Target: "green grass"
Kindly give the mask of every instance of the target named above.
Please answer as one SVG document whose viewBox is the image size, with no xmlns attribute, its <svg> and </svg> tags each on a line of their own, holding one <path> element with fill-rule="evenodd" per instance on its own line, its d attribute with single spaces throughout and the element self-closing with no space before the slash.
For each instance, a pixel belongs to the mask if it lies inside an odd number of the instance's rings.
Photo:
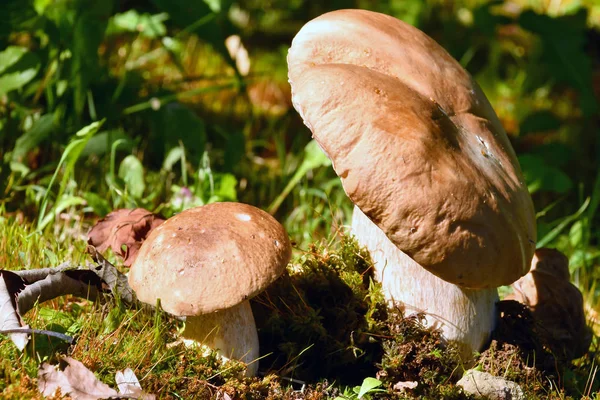
<svg viewBox="0 0 600 400">
<path fill-rule="evenodd" d="M 454 384 L 463 373 L 463 366 L 453 348 L 443 345 L 439 332 L 421 327 L 418 315 L 406 316 L 399 310 L 387 310 L 378 287 L 372 280 L 372 270 L 368 254 L 340 231 L 327 243 L 313 244 L 305 251 L 296 250 L 289 271 L 266 291 L 252 301 L 261 342 L 261 376 L 251 379 L 240 377 L 241 365 L 234 362 L 223 364 L 214 353 L 207 355 L 201 350 L 175 344 L 183 323 L 161 312 L 127 307 L 115 301 L 102 304 L 68 296 L 39 305 L 26 315 L 25 319 L 32 327 L 66 333 L 77 338 L 72 346 L 53 338 L 37 335 L 22 353 L 5 336 L 0 339 L 0 391 L 5 399 L 38 398 L 36 383 L 37 370 L 41 362 L 55 362 L 60 355 L 68 355 L 82 362 L 102 381 L 114 387 L 115 373 L 128 367 L 134 370 L 144 390 L 158 394 L 160 398 L 212 398 L 218 390 L 242 398 L 262 399 L 356 397 L 352 389 L 371 376 L 381 382 L 377 389 L 366 394 L 372 398 L 426 398 L 469 399 Z M 60 222 L 37 234 L 31 224 L 5 214 L 0 218 L 0 251 L 3 265 L 10 269 L 42 268 L 66 261 L 80 264 L 86 262 L 85 247 L 81 234 L 85 229 L 81 221 Z M 593 374 L 599 358 L 594 352 L 561 370 L 560 377 L 531 368 L 530 356 L 512 348 L 499 349 L 496 345 L 478 360 L 479 368 L 516 380 L 532 399 L 578 399 L 599 387 L 598 377 Z M 420 386 L 412 392 L 401 395 L 390 388 L 398 381 L 418 381 Z M 297 392 L 299 381 L 307 385 L 302 395 Z"/>
</svg>

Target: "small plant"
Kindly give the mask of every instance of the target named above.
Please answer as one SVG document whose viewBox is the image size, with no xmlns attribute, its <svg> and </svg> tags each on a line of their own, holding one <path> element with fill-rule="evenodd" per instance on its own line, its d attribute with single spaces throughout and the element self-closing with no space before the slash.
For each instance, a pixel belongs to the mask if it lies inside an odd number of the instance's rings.
<svg viewBox="0 0 600 400">
<path fill-rule="evenodd" d="M 378 393 L 383 393 L 387 390 L 379 388 L 384 383 L 379 380 L 371 377 L 365 378 L 360 386 L 355 386 L 350 389 L 350 388 L 345 389 L 343 394 L 335 398 L 334 400 L 358 400 L 363 399 L 368 400 L 372 399 L 373 394 Z"/>
</svg>

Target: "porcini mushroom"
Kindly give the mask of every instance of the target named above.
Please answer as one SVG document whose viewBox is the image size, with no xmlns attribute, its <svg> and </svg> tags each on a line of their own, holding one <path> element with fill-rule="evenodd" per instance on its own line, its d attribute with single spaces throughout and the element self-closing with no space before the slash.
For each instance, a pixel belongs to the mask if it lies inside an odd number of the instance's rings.
<svg viewBox="0 0 600 400">
<path fill-rule="evenodd" d="M 583 297 L 579 289 L 570 282 L 569 259 L 556 249 L 542 248 L 535 251 L 530 270 L 527 274 L 512 284 L 513 292 L 505 300 L 515 300 L 527 306 L 531 311 L 539 333 L 545 343 L 557 356 L 569 360 L 583 356 L 587 351 L 591 343 L 592 335 L 585 318 Z"/>
<path fill-rule="evenodd" d="M 259 343 L 253 315 L 248 300 L 262 291 L 282 274 L 291 256 L 291 245 L 284 229 L 271 215 L 255 207 L 239 203 L 214 203 L 186 210 L 169 219 L 153 231 L 143 244 L 129 274 L 129 283 L 140 301 L 154 305 L 158 298 L 163 309 L 171 314 L 187 317 L 183 337 L 198 342 L 225 357 L 237 359 L 248 364 L 247 375 L 254 376 L 258 367 Z"/>
<path fill-rule="evenodd" d="M 510 284 L 528 271 L 536 240 L 534 211 L 517 159 L 504 130 L 482 91 L 466 71 L 440 46 L 421 31 L 390 16 L 363 10 L 341 10 L 325 14 L 307 23 L 295 37 L 287 57 L 293 104 L 321 147 L 330 158 L 347 194 L 355 205 L 352 229 L 359 242 L 368 248 L 375 264 L 376 274 L 389 301 L 404 303 L 408 309 L 425 312 L 429 324 L 439 326 L 446 337 L 460 344 L 463 356 L 469 356 L 486 342 L 494 325 L 498 286 Z"/>
</svg>

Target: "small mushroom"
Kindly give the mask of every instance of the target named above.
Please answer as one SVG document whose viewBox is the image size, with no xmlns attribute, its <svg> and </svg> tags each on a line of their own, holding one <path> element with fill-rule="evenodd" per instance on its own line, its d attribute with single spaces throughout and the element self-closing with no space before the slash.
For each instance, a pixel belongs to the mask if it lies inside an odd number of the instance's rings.
<svg viewBox="0 0 600 400">
<path fill-rule="evenodd" d="M 506 297 L 506 300 L 515 300 L 527 306 L 531 310 L 538 331 L 545 343 L 557 356 L 571 360 L 583 356 L 587 351 L 591 343 L 592 337 L 591 331 L 586 322 L 582 295 L 578 288 L 569 282 L 570 278 L 568 263 L 568 258 L 558 250 L 546 248 L 536 250 L 529 273 L 512 284 L 514 292 Z"/>
<path fill-rule="evenodd" d="M 153 305 L 160 299 L 161 308 L 172 314 L 187 317 L 183 337 L 215 350 L 224 357 L 238 359 L 248 364 L 247 376 L 255 376 L 258 367 L 259 343 L 254 319 L 248 300 L 262 291 L 282 274 L 291 256 L 291 244 L 283 227 L 269 214 L 255 207 L 239 203 L 214 203 L 184 211 L 169 219 L 153 231 L 143 244 L 129 274 L 129 283 L 140 301 Z"/>
<path fill-rule="evenodd" d="M 352 229 L 359 242 L 368 248 L 375 263 L 376 275 L 388 300 L 405 304 L 408 309 L 425 312 L 429 324 L 439 326 L 447 338 L 461 344 L 463 355 L 468 357 L 486 343 L 494 325 L 498 286 L 509 284 L 528 272 L 536 241 L 534 209 L 515 154 L 497 117 L 482 91 L 467 72 L 440 46 L 421 31 L 390 16 L 363 10 L 340 10 L 325 14 L 307 23 L 295 37 L 288 54 L 288 62 L 293 104 L 319 144 L 331 160 L 346 192 L 355 205 Z"/>
</svg>

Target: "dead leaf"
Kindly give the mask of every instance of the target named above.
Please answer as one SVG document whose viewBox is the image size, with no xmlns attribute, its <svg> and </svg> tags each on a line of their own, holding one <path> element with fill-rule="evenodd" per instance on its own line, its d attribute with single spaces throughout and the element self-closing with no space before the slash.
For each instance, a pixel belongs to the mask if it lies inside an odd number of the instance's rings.
<svg viewBox="0 0 600 400">
<path fill-rule="evenodd" d="M 17 296 L 25 287 L 25 282 L 17 275 L 9 271 L 0 270 L 0 331 L 6 331 L 24 328 L 29 328 L 29 326 L 23 323 L 17 309 Z M 29 337 L 27 333 L 7 333 L 10 338 L 20 351 L 24 349 L 29 341 Z"/>
<path fill-rule="evenodd" d="M 216 398 L 218 400 L 232 400 L 232 397 L 224 391 L 219 390 L 217 393 Z"/>
<path fill-rule="evenodd" d="M 108 287 L 109 289 L 114 295 L 119 297 L 127 304 L 133 303 L 135 297 L 133 291 L 129 285 L 127 276 L 123 274 L 113 265 L 100 254 L 95 247 L 88 245 L 87 250 L 88 253 L 97 265 L 93 271 Z"/>
<path fill-rule="evenodd" d="M 247 76 L 250 70 L 251 63 L 249 57 L 247 50 L 243 44 L 239 35 L 231 35 L 225 39 L 225 45 L 231 58 L 235 61 L 238 72 L 243 76 Z"/>
<path fill-rule="evenodd" d="M 552 352 L 562 358 L 572 359 L 580 357 L 586 353 L 592 340 L 592 334 L 586 323 L 583 298 L 578 288 L 569 282 L 569 275 L 568 258 L 557 250 L 543 248 L 536 250 L 529 273 L 512 284 L 514 292 L 505 298 L 505 300 L 515 300 L 527 306 L 531 311 L 539 333 Z"/>
<path fill-rule="evenodd" d="M 43 396 L 54 396 L 60 390 L 61 395 L 68 395 L 75 400 L 92 400 L 118 397 L 119 393 L 107 385 L 99 381 L 92 372 L 88 369 L 80 362 L 69 357 L 63 357 L 58 365 L 52 365 L 48 363 L 43 363 L 38 371 L 38 389 Z"/>
<path fill-rule="evenodd" d="M 21 317 L 36 305 L 60 296 L 72 295 L 90 300 L 105 300 L 105 293 L 111 293 L 125 304 L 132 304 L 135 297 L 127 281 L 127 277 L 105 259 L 90 246 L 93 251 L 92 257 L 97 264 L 86 267 L 75 267 L 66 262 L 56 267 L 31 270 L 12 271 L 0 270 L 0 334 L 7 334 L 20 350 L 24 349 L 28 341 L 28 335 L 35 334 L 56 337 L 71 343 L 73 338 L 61 333 L 44 330 L 32 329 L 22 321 Z"/>
<path fill-rule="evenodd" d="M 115 376 L 115 380 L 117 384 L 119 391 L 120 395 L 134 398 L 144 400 L 154 400 L 157 396 L 143 392 L 142 388 L 134 372 L 129 368 L 127 368 L 123 371 L 118 371 Z"/>
<path fill-rule="evenodd" d="M 140 208 L 134 209 L 119 209 L 110 213 L 93 227 L 88 234 L 88 243 L 96 248 L 101 253 L 105 251 L 110 247 L 114 253 L 120 255 L 124 260 L 124 265 L 128 267 L 132 265 L 143 242 L 152 230 L 164 222 L 163 218 L 144 209 Z"/>
<path fill-rule="evenodd" d="M 43 363 L 38 371 L 38 389 L 41 394 L 45 396 L 55 396 L 59 391 L 63 395 L 68 395 L 75 400 L 91 400 L 111 398 L 112 399 L 129 399 L 154 400 L 157 396 L 143 392 L 135 373 L 129 367 L 123 371 L 118 371 L 115 376 L 115 380 L 119 388 L 118 392 L 106 384 L 98 380 L 92 372 L 80 362 L 70 357 L 62 357 L 58 365 L 52 365 L 48 363 Z"/>
<path fill-rule="evenodd" d="M 409 390 L 414 389 L 418 386 L 418 382 L 414 381 L 399 381 L 393 385 L 393 389 L 402 392 L 406 391 L 407 389 Z"/>
</svg>

